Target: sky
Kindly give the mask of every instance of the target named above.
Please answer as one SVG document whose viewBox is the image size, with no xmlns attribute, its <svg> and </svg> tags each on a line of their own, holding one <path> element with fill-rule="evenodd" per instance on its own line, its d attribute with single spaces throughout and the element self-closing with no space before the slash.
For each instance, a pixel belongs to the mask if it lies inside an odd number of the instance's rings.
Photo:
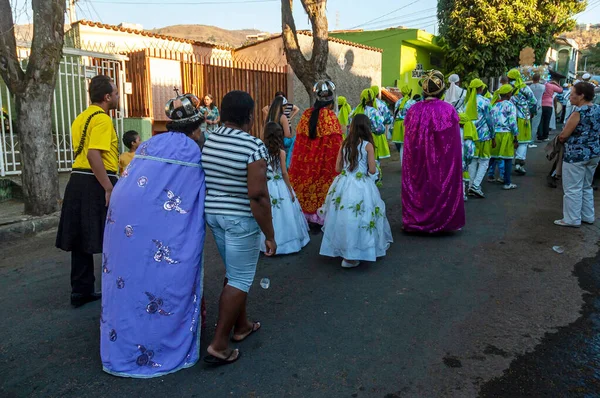
<svg viewBox="0 0 600 398">
<path fill-rule="evenodd" d="M 195 24 L 212 25 L 227 29 L 240 29 L 253 28 L 261 31 L 274 33 L 281 31 L 281 0 L 91 0 L 78 0 L 76 7 L 77 19 L 86 19 L 117 25 L 122 22 L 142 24 L 145 30 L 179 24 Z M 361 28 L 367 30 L 382 29 L 395 26 L 403 26 L 423 29 L 433 33 L 437 33 L 436 6 L 438 0 L 328 0 L 327 7 L 330 30 Z M 589 0 L 588 9 L 576 17 L 579 23 L 600 23 L 600 0 Z M 302 8 L 300 0 L 295 0 L 294 5 L 294 14 L 298 29 L 310 29 L 308 19 Z M 11 0 L 12 4 L 22 8 L 29 0 Z M 22 13 L 18 23 L 26 23 L 26 16 Z"/>
</svg>

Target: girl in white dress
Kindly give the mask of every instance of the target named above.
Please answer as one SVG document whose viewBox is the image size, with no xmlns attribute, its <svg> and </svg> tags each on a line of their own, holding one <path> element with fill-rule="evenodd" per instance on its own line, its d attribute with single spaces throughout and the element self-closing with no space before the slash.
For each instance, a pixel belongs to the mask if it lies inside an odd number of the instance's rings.
<svg viewBox="0 0 600 398">
<path fill-rule="evenodd" d="M 271 201 L 273 224 L 277 249 L 277 254 L 289 254 L 299 252 L 310 241 L 308 224 L 289 180 L 286 164 L 286 155 L 283 142 L 284 136 L 282 127 L 278 123 L 268 122 L 264 130 L 264 143 L 269 153 L 269 165 L 267 173 L 268 182 L 267 183 Z M 261 251 L 265 252 L 264 236 L 261 238 Z"/>
<path fill-rule="evenodd" d="M 343 258 L 342 267 L 349 268 L 358 266 L 361 261 L 376 261 L 377 257 L 385 256 L 387 250 L 393 241 L 390 226 L 386 216 L 385 205 L 376 186 L 377 172 L 370 118 L 358 113 L 352 121 L 349 133 L 338 154 L 336 170 L 340 173 L 331 185 L 324 206 L 319 210 L 325 219 L 323 230 L 324 234 L 319 254 L 326 256 Z"/>
</svg>

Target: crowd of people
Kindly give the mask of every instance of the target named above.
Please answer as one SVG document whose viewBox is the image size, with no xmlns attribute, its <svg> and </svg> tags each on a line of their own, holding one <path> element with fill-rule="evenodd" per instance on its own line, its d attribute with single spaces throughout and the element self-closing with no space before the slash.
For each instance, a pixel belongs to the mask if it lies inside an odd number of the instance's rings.
<svg viewBox="0 0 600 398">
<path fill-rule="evenodd" d="M 248 316 L 246 306 L 261 251 L 268 257 L 299 252 L 310 242 L 309 228 L 322 229 L 321 255 L 341 259 L 341 266 L 350 269 L 385 256 L 394 240 L 379 187 L 382 179 L 380 161 L 391 156 L 388 138 L 397 146 L 402 164 L 402 227 L 405 232 L 430 234 L 459 231 L 465 226 L 465 201 L 469 195 L 484 198 L 482 180 L 501 181 L 506 191 L 517 188 L 511 180 L 513 165 L 517 174 L 525 174 L 527 151 L 532 142 L 532 121 L 542 108 L 541 124 L 545 127 L 544 99 L 559 91 L 557 83 L 547 83 L 542 94 L 537 86 L 527 86 L 518 70 L 511 70 L 498 90 L 491 94 L 482 80 L 474 79 L 464 86 L 456 74 L 447 79 L 440 71 L 429 71 L 420 80 L 420 93 L 414 95 L 410 87 L 401 87 L 401 97 L 391 109 L 381 98 L 378 86 L 364 89 L 354 110 L 328 79 L 315 82 L 313 106 L 303 111 L 294 130 L 293 119 L 301 111 L 280 92 L 262 112 L 267 125 L 253 137 L 255 102 L 247 92 L 233 91 L 222 97 L 219 110 L 210 94 L 201 100 L 191 94 L 178 95 L 167 103 L 168 131 L 141 143 L 138 134 L 130 130 L 122 138 L 129 151 L 118 157 L 118 138 L 107 112 L 118 105 L 119 94 L 114 83 L 106 75 L 92 78 L 89 88 L 92 105 L 74 121 L 72 139 L 76 149 L 72 175 L 66 189 L 56 246 L 72 253 L 71 303 L 76 307 L 101 299 L 100 342 L 103 369 L 112 375 L 144 378 L 160 376 L 194 365 L 200 358 L 199 334 L 206 314 L 203 303 L 204 245 L 207 230 L 211 231 L 225 268 L 216 330 L 203 361 L 213 365 L 231 364 L 241 358 L 241 350 L 231 347 L 259 331 L 262 325 Z M 573 227 L 594 222 L 592 177 L 600 159 L 600 106 L 593 104 L 594 86 L 580 81 L 570 89 L 571 113 L 551 152 L 560 159 L 564 196 L 564 216 L 554 224 Z M 94 253 L 102 253 L 102 295 L 94 290 Z M 545 140 L 543 126 L 536 137 Z M 495 179 L 496 165 L 502 174 Z"/>
</svg>

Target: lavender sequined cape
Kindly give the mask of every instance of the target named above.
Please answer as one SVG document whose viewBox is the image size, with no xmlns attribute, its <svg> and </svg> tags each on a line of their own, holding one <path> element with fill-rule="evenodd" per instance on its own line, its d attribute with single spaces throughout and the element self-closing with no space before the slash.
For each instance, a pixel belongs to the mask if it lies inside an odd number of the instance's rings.
<svg viewBox="0 0 600 398">
<path fill-rule="evenodd" d="M 402 179 L 402 200 L 403 226 L 405 231 L 433 233 L 458 230 L 465 225 L 465 214 L 462 181 L 462 146 L 458 114 L 451 105 L 436 99 L 431 99 L 414 104 L 408 112 L 405 121 L 405 134 Z"/>
<path fill-rule="evenodd" d="M 203 287 L 202 251 L 205 237 L 204 202 L 205 198 L 205 179 L 201 164 L 201 152 L 196 142 L 180 133 L 163 133 L 142 144 L 113 191 L 105 229 L 103 254 L 101 334 L 101 357 L 104 371 L 117 376 L 145 378 L 161 376 L 193 365 L 199 360 L 200 310 Z"/>
</svg>

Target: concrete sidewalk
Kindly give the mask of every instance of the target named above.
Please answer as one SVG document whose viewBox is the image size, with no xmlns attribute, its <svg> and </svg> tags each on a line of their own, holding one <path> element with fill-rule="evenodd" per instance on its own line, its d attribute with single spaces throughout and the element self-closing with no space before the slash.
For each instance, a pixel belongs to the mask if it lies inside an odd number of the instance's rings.
<svg viewBox="0 0 600 398">
<path fill-rule="evenodd" d="M 24 213 L 24 201 L 16 199 L 11 199 L 0 203 L 0 242 L 7 242 L 33 235 L 37 233 L 52 229 L 58 227 L 60 212 L 40 217 L 29 216 Z M 59 191 L 62 198 L 71 173 L 59 173 Z"/>
</svg>

